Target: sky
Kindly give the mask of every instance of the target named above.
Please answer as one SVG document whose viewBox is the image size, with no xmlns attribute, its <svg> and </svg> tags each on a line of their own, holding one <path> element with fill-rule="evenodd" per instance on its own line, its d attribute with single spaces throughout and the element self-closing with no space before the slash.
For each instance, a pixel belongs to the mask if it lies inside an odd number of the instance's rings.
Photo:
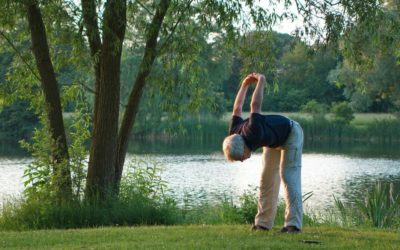
<svg viewBox="0 0 400 250">
<path fill-rule="evenodd" d="M 296 20 L 293 22 L 289 20 L 285 20 L 280 23 L 273 26 L 273 30 L 274 30 L 280 33 L 286 33 L 291 34 L 295 31 L 296 27 L 298 27 L 302 25 L 301 21 L 297 20 Z"/>
<path fill-rule="evenodd" d="M 276 31 L 280 33 L 286 33 L 290 34 L 294 32 L 296 28 L 302 25 L 302 22 L 298 19 L 293 22 L 289 20 L 285 20 L 280 23 L 275 25 L 273 28 Z M 265 9 L 267 9 L 271 8 L 270 5 L 269 1 L 263 0 L 260 0 L 256 1 L 256 5 L 257 4 Z M 283 1 L 281 1 L 280 5 L 275 6 L 275 7 L 279 14 L 283 12 Z M 297 13 L 296 7 L 292 6 L 291 8 L 290 6 L 290 11 L 294 13 Z M 77 6 L 81 5 L 81 0 L 73 0 L 73 1 Z"/>
<path fill-rule="evenodd" d="M 274 30 L 280 33 L 286 33 L 290 34 L 294 32 L 296 28 L 301 26 L 302 24 L 301 18 L 298 18 L 293 21 L 286 19 L 279 23 L 273 26 L 273 30 Z M 268 1 L 259 0 L 258 2 L 259 6 L 263 7 L 265 9 L 269 9 L 270 7 Z M 275 7 L 275 8 L 278 13 L 283 13 L 284 9 L 283 3 L 279 3 L 281 4 Z M 297 11 L 296 6 L 291 6 L 290 8 L 289 6 L 289 11 L 297 15 L 299 15 Z"/>
</svg>

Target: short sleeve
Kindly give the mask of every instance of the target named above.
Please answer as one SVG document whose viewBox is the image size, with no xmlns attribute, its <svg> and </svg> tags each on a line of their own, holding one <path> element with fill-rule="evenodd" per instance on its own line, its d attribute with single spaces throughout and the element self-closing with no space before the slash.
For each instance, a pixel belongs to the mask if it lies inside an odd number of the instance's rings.
<svg viewBox="0 0 400 250">
<path fill-rule="evenodd" d="M 244 121 L 241 117 L 237 116 L 232 116 L 229 127 L 229 134 L 232 134 L 239 133 L 240 126 L 243 122 Z"/>
<path fill-rule="evenodd" d="M 263 122 L 264 124 L 265 120 L 264 116 L 258 113 L 251 113 L 249 119 L 249 126 L 260 126 Z"/>
</svg>

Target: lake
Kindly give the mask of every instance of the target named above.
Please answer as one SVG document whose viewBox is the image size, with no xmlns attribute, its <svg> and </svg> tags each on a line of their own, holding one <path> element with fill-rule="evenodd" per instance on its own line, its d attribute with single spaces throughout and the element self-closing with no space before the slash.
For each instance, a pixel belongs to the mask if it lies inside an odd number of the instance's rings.
<svg viewBox="0 0 400 250">
<path fill-rule="evenodd" d="M 366 143 L 336 143 L 306 142 L 304 149 L 302 175 L 303 193 L 312 192 L 313 196 L 305 203 L 306 209 L 322 211 L 328 209 L 334 205 L 333 195 L 349 202 L 362 198 L 363 194 L 377 181 L 394 184 L 396 192 L 400 190 L 400 152 L 398 144 L 390 145 L 377 145 Z M 168 182 L 168 187 L 180 202 L 187 193 L 199 201 L 205 200 L 214 200 L 224 195 L 232 198 L 234 202 L 238 202 L 238 197 L 245 191 L 258 185 L 261 168 L 261 150 L 254 153 L 252 157 L 244 162 L 229 163 L 225 160 L 217 142 L 195 142 L 186 140 L 178 142 L 165 141 L 161 142 L 143 142 L 137 141 L 130 146 L 127 164 L 133 156 L 146 154 L 153 160 L 161 163 L 164 169 L 161 175 L 164 180 Z M 22 177 L 24 169 L 31 160 L 22 152 L 16 149 L 12 150 L 7 145 L 0 148 L 0 191 L 0 201 L 9 195 L 16 196 L 20 195 L 23 189 L 23 181 Z"/>
</svg>

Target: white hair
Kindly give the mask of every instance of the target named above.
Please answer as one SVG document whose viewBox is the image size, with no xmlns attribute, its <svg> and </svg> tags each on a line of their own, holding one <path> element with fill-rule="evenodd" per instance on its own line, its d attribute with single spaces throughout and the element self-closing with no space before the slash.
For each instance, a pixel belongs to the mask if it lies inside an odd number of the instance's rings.
<svg viewBox="0 0 400 250">
<path fill-rule="evenodd" d="M 224 154 L 227 160 L 232 161 L 238 160 L 242 158 L 244 154 L 244 149 L 245 143 L 243 137 L 238 134 L 232 134 L 224 139 L 223 144 L 223 148 Z"/>
</svg>

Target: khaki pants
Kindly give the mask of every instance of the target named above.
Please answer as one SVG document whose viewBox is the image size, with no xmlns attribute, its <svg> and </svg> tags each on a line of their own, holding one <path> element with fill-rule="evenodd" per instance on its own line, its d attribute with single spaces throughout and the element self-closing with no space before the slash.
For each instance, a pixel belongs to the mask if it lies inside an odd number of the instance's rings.
<svg viewBox="0 0 400 250">
<path fill-rule="evenodd" d="M 278 148 L 272 148 L 264 147 L 262 159 L 263 168 L 261 176 L 258 203 L 258 212 L 255 218 L 255 224 L 271 229 L 273 226 L 276 214 L 280 184 L 282 179 L 284 190 L 284 197 L 286 206 L 285 213 L 285 221 L 284 226 L 295 226 L 300 229 L 302 228 L 303 209 L 302 204 L 301 181 L 301 172 L 302 150 L 304 137 L 302 128 L 297 122 L 293 121 L 293 125 L 288 138 L 284 145 Z"/>
</svg>

